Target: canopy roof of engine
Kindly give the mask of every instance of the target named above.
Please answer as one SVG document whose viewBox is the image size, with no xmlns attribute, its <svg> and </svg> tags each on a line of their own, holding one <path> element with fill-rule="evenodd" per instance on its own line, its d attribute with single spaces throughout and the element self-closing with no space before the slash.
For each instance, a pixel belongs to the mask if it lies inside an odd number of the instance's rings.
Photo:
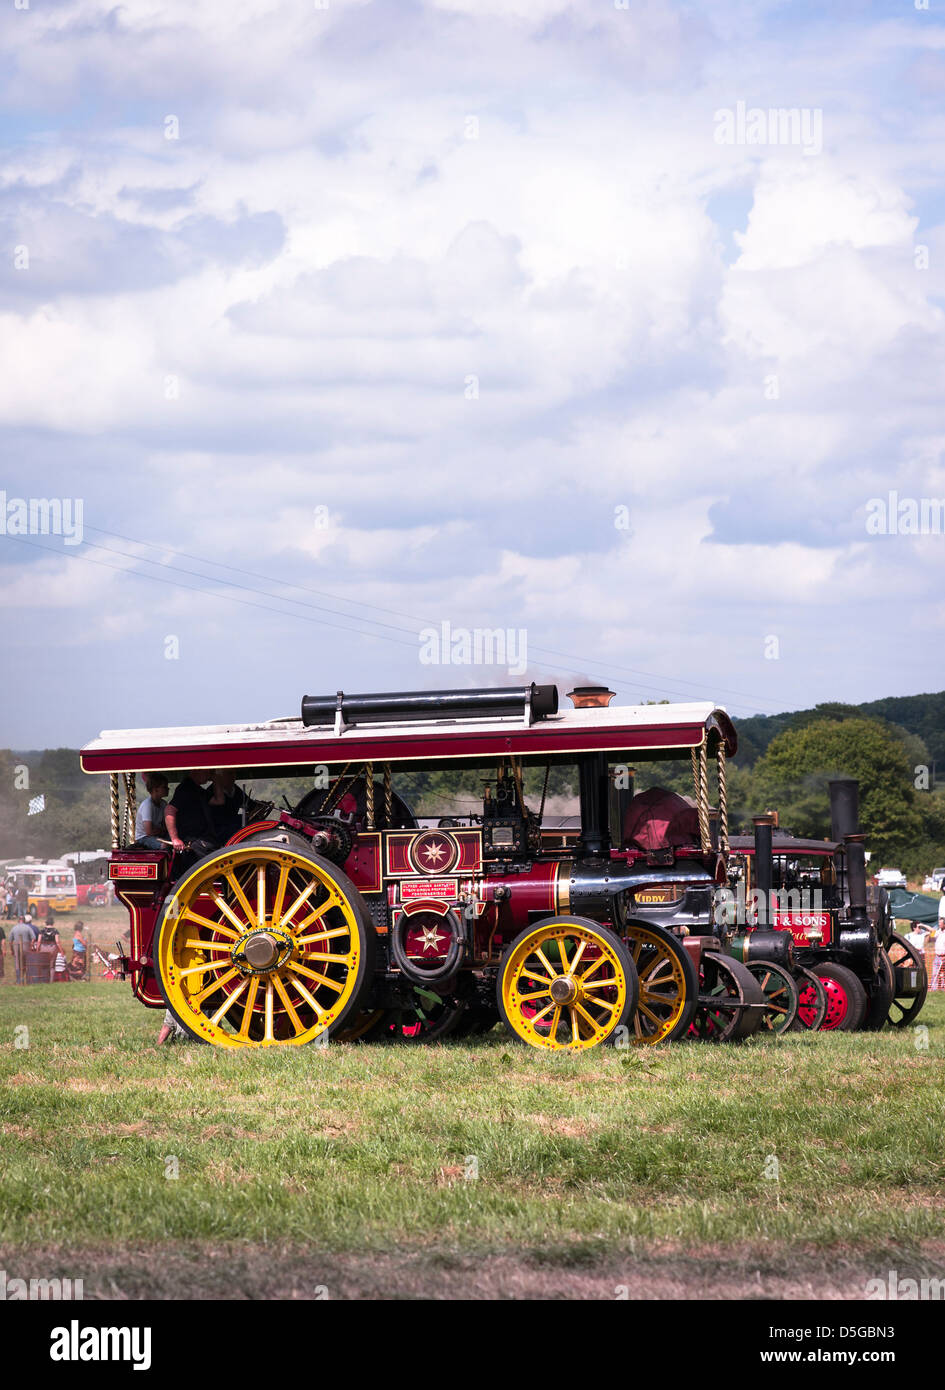
<svg viewBox="0 0 945 1390">
<path fill-rule="evenodd" d="M 772 834 L 772 852 L 774 856 L 802 856 L 831 855 L 843 846 L 839 842 L 798 837 L 776 830 Z M 754 855 L 755 849 L 754 836 L 730 836 L 730 849 L 732 853 Z"/>
<path fill-rule="evenodd" d="M 725 709 L 708 702 L 566 709 L 529 724 L 520 717 L 473 719 L 423 719 L 346 726 L 341 729 L 306 727 L 299 718 L 276 719 L 258 723 L 105 731 L 81 750 L 81 767 L 88 773 L 166 771 L 228 767 L 281 776 L 314 765 L 371 761 L 428 766 L 456 761 L 483 762 L 511 756 L 568 762 L 590 752 L 629 753 L 639 760 L 680 757 L 709 738 L 723 741 L 728 755 L 735 752 L 738 738 Z"/>
</svg>

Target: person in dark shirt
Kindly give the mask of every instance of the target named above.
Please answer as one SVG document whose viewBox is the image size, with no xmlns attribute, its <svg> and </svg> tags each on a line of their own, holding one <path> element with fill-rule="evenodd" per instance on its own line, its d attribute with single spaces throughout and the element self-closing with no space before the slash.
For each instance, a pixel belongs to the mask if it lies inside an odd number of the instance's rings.
<svg viewBox="0 0 945 1390">
<path fill-rule="evenodd" d="M 41 968 L 44 975 L 48 968 L 48 978 L 50 983 L 54 982 L 56 960 L 61 951 L 61 943 L 58 931 L 54 924 L 48 924 L 40 930 L 38 948 L 39 955 L 43 958 Z"/>
<path fill-rule="evenodd" d="M 205 794 L 207 798 L 207 807 L 211 820 L 213 837 L 218 845 L 222 845 L 240 828 L 242 808 L 245 802 L 245 795 L 235 782 L 235 772 L 230 769 L 216 769 L 213 773 L 211 786 Z"/>
<path fill-rule="evenodd" d="M 206 770 L 195 770 L 188 773 L 178 785 L 165 811 L 165 826 L 175 851 L 182 851 L 191 840 L 209 838 L 212 827 L 202 789 L 211 778 L 211 773 Z"/>
</svg>

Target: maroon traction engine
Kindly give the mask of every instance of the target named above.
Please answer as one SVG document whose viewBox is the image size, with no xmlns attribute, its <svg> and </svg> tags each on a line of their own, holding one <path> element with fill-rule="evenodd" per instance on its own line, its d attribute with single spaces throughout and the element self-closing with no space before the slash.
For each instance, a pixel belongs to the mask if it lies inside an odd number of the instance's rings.
<svg viewBox="0 0 945 1390">
<path fill-rule="evenodd" d="M 301 716 L 255 724 L 106 732 L 81 751 L 82 768 L 110 777 L 113 850 L 108 873 L 130 915 L 131 945 L 125 963 L 136 997 L 146 1006 L 167 1008 L 192 1037 L 223 1047 L 279 1046 L 376 1036 L 426 1039 L 489 1028 L 501 1017 L 518 1039 L 540 1048 L 583 1049 L 603 1043 L 658 1043 L 687 1035 L 697 1014 L 702 954 L 711 941 L 713 894 L 726 880 L 725 760 L 737 746 L 726 712 L 709 702 L 609 708 L 610 693 L 592 687 L 571 694 L 575 708 L 559 711 L 555 685 L 522 688 L 303 698 Z M 137 773 L 228 768 L 242 778 L 278 779 L 293 789 L 283 809 L 247 797 L 238 831 L 208 852 L 147 849 L 133 843 Z M 695 834 L 689 844 L 664 844 L 625 830 L 640 824 L 640 799 L 633 796 L 633 765 L 681 757 L 692 765 Z M 453 772 L 465 785 L 466 808 L 436 822 L 420 824 L 395 783 L 416 772 Z M 580 827 L 575 841 L 543 832 L 542 822 L 550 769 L 569 764 L 580 795 Z M 485 784 L 475 813 L 467 810 L 473 776 Z M 718 780 L 718 813 L 709 806 L 710 766 Z"/>
</svg>

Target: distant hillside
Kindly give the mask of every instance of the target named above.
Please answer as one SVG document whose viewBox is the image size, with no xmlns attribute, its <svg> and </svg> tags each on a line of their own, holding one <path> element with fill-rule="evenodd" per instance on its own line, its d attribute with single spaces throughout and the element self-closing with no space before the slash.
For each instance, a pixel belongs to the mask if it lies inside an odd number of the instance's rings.
<svg viewBox="0 0 945 1390">
<path fill-rule="evenodd" d="M 945 691 L 901 697 L 889 697 L 856 705 L 837 703 L 824 703 L 809 709 L 766 716 L 755 716 L 736 720 L 739 742 L 739 748 L 735 761 L 748 769 L 763 755 L 774 738 L 789 727 L 798 727 L 818 718 L 838 719 L 863 716 L 885 720 L 922 739 L 933 763 L 939 765 L 940 775 L 945 766 Z"/>
</svg>

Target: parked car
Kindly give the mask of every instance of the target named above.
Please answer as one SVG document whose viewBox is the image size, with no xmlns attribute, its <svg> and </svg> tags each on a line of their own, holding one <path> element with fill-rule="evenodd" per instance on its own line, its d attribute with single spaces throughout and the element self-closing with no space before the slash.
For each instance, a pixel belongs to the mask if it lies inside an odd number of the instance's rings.
<svg viewBox="0 0 945 1390">
<path fill-rule="evenodd" d="M 906 876 L 897 868 L 884 868 L 880 869 L 876 876 L 876 882 L 878 886 L 886 888 L 907 888 L 907 883 Z"/>
<path fill-rule="evenodd" d="M 928 892 L 935 891 L 942 892 L 945 881 L 945 867 L 935 868 L 926 876 L 922 886 L 922 892 Z"/>
</svg>

